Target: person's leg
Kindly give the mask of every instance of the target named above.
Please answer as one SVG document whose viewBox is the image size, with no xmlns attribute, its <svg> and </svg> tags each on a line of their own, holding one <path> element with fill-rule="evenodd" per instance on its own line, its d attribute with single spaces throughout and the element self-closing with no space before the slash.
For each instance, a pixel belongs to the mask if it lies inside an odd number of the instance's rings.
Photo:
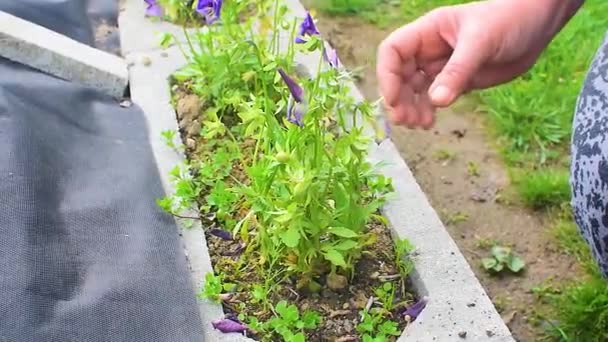
<svg viewBox="0 0 608 342">
<path fill-rule="evenodd" d="M 583 236 L 590 246 L 593 254 L 604 276 L 608 276 L 608 40 L 605 40 L 595 57 L 585 81 L 577 103 L 573 124 L 571 174 L 572 200 L 573 211 L 575 220 Z"/>
</svg>

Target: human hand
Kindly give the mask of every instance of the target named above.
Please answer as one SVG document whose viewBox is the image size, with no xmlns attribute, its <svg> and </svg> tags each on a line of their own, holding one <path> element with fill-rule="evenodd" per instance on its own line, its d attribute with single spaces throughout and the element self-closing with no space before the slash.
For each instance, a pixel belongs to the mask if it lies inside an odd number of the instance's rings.
<svg viewBox="0 0 608 342">
<path fill-rule="evenodd" d="M 434 113 L 436 108 L 449 106 L 461 95 L 471 90 L 486 88 L 510 81 L 528 70 L 551 40 L 579 8 L 583 0 L 489 0 L 436 9 L 393 32 L 380 44 L 377 61 L 377 75 L 381 94 L 392 122 L 412 128 L 418 127 L 429 128 L 434 124 Z"/>
</svg>

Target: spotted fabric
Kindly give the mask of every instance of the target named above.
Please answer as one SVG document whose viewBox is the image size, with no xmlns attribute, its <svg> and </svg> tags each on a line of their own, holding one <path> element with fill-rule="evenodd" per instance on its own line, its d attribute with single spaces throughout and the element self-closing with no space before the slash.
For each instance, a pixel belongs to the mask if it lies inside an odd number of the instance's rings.
<svg viewBox="0 0 608 342">
<path fill-rule="evenodd" d="M 589 245 L 603 275 L 608 277 L 608 36 L 597 52 L 587 75 L 577 102 L 574 118 L 571 151 L 572 155 L 571 172 L 572 203 L 575 220 L 583 236 Z"/>
</svg>

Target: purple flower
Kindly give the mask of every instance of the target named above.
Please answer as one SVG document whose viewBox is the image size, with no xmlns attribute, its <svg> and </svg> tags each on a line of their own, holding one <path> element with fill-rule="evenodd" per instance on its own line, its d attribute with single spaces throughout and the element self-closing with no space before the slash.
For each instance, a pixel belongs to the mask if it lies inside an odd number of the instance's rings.
<svg viewBox="0 0 608 342">
<path fill-rule="evenodd" d="M 207 24 L 211 24 L 220 18 L 222 4 L 222 0 L 199 0 L 196 7 L 196 11 L 200 14 L 204 16 Z"/>
<path fill-rule="evenodd" d="M 218 320 L 212 321 L 212 325 L 215 329 L 219 330 L 223 333 L 235 333 L 237 332 L 242 333 L 248 330 L 247 326 L 234 320 L 230 319 L 220 319 Z"/>
<path fill-rule="evenodd" d="M 278 71 L 286 85 L 287 85 L 291 94 L 296 102 L 301 103 L 303 99 L 304 92 L 302 88 L 290 77 L 286 74 L 286 73 L 282 68 L 278 68 Z"/>
<path fill-rule="evenodd" d="M 225 230 L 223 230 L 218 228 L 214 228 L 210 230 L 209 229 L 209 233 L 224 240 L 232 240 L 233 238 L 231 233 Z"/>
<path fill-rule="evenodd" d="M 308 36 L 319 35 L 320 33 L 318 30 L 310 13 L 309 14 L 308 12 L 306 17 L 301 24 L 298 32 L 298 36 L 295 38 L 295 42 L 299 44 L 305 43 L 304 36 Z"/>
<path fill-rule="evenodd" d="M 299 126 L 303 126 L 303 116 L 306 110 L 306 106 L 304 102 L 304 92 L 302 88 L 290 77 L 286 73 L 282 68 L 278 68 L 278 72 L 289 89 L 290 93 L 290 97 L 288 101 L 287 108 L 287 118 L 290 122 L 295 124 Z"/>
<path fill-rule="evenodd" d="M 163 10 L 161 6 L 157 3 L 157 0 L 144 0 L 147 5 L 146 12 L 146 16 L 159 17 L 163 16 Z"/>
<path fill-rule="evenodd" d="M 428 301 L 428 297 L 424 297 L 416 303 L 407 308 L 403 313 L 403 315 L 406 321 L 411 323 L 411 322 L 415 321 L 420 314 L 426 306 Z"/>
<path fill-rule="evenodd" d="M 336 50 L 332 48 L 324 48 L 323 51 L 323 57 L 326 62 L 330 64 L 330 66 L 336 69 L 341 67 L 341 63 L 337 54 Z"/>
<path fill-rule="evenodd" d="M 304 103 L 299 103 L 294 101 L 294 97 L 290 96 L 287 107 L 287 117 L 288 121 L 301 127 L 304 125 L 303 120 L 303 116 L 306 109 Z"/>
</svg>

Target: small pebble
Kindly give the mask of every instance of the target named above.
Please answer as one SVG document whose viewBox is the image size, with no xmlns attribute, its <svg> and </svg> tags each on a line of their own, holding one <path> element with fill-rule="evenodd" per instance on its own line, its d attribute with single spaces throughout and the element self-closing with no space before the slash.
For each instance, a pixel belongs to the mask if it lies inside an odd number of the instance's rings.
<svg viewBox="0 0 608 342">
<path fill-rule="evenodd" d="M 160 56 L 165 58 L 168 57 L 168 53 L 164 52 L 163 52 L 159 55 L 162 55 Z"/>
<path fill-rule="evenodd" d="M 494 332 L 490 330 L 486 330 L 486 334 L 489 338 L 490 337 L 494 336 Z"/>
<path fill-rule="evenodd" d="M 196 141 L 194 139 L 190 138 L 189 137 L 186 141 L 186 144 L 188 148 L 193 150 L 194 148 L 195 150 L 196 145 Z"/>
<path fill-rule="evenodd" d="M 142 59 L 142 64 L 145 66 L 149 66 L 151 63 L 152 62 L 150 58 L 146 56 L 145 55 Z"/>
<path fill-rule="evenodd" d="M 458 333 L 459 337 L 463 339 L 466 338 L 467 334 L 467 332 L 466 331 L 462 331 Z"/>
<path fill-rule="evenodd" d="M 342 306 L 343 309 L 349 309 L 350 307 L 349 303 L 344 303 Z"/>
<path fill-rule="evenodd" d="M 474 303 L 468 303 L 467 306 L 470 307 L 474 307 L 477 305 Z"/>
</svg>

